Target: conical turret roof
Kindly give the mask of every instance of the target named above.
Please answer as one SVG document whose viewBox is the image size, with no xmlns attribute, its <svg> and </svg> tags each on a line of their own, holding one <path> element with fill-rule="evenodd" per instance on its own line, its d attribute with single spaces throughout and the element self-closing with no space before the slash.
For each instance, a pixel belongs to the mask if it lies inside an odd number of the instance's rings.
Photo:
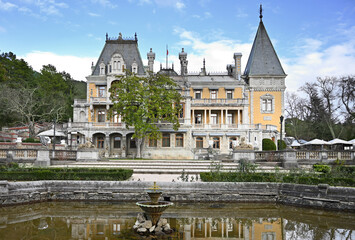
<svg viewBox="0 0 355 240">
<path fill-rule="evenodd" d="M 261 20 L 257 31 L 249 57 L 245 70 L 244 75 L 249 76 L 258 76 L 262 75 L 269 76 L 286 76 L 286 75 L 283 69 L 269 37 L 266 30 L 262 20 Z"/>
</svg>

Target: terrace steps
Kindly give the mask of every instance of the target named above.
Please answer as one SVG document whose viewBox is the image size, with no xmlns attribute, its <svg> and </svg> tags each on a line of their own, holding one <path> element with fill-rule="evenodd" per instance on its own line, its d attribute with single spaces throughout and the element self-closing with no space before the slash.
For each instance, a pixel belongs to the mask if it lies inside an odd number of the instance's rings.
<svg viewBox="0 0 355 240">
<path fill-rule="evenodd" d="M 120 168 L 133 169 L 134 173 L 147 174 L 180 174 L 184 171 L 185 173 L 192 174 L 198 174 L 202 172 L 210 172 L 211 170 L 215 170 L 221 166 L 220 170 L 224 172 L 234 171 L 239 169 L 239 164 L 235 162 L 228 161 L 228 162 L 219 161 L 193 160 L 108 160 L 110 161 L 87 162 L 79 162 L 64 164 L 60 164 L 60 162 L 56 162 L 55 165 L 51 165 L 54 167 L 87 167 L 110 168 Z M 259 166 L 258 165 L 258 169 L 263 170 L 274 170 L 275 164 L 267 165 Z"/>
</svg>

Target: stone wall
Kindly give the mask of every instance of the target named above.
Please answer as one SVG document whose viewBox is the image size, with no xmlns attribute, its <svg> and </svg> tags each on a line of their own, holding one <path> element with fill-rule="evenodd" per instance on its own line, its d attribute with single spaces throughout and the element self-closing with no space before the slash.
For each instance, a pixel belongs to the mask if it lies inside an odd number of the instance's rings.
<svg viewBox="0 0 355 240">
<path fill-rule="evenodd" d="M 163 192 L 163 197 L 168 198 L 172 201 L 177 202 L 273 202 L 285 204 L 338 210 L 355 211 L 355 188 L 337 187 L 333 187 L 323 184 L 316 186 L 291 184 L 269 183 L 230 183 L 184 182 L 163 182 L 159 184 Z M 131 201 L 149 200 L 145 191 L 154 184 L 152 182 L 104 181 L 48 181 L 16 182 L 0 181 L 0 205 L 7 205 L 29 203 L 43 201 Z"/>
</svg>

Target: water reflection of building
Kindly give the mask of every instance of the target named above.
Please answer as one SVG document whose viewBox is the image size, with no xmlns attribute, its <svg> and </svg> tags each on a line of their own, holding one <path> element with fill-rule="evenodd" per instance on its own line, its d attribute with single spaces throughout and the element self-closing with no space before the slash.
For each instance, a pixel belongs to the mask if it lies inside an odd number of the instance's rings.
<svg viewBox="0 0 355 240">
<path fill-rule="evenodd" d="M 121 234 L 130 230 L 134 224 L 135 220 L 131 218 L 127 219 L 122 218 L 120 219 L 85 219 L 87 220 L 79 219 L 67 219 L 67 223 L 71 225 L 71 235 L 73 239 L 86 239 L 90 240 L 97 239 L 117 239 L 117 236 Z"/>
<path fill-rule="evenodd" d="M 190 218 L 186 219 L 177 219 L 178 225 L 176 227 L 181 234 L 183 232 L 183 240 L 196 239 L 233 239 L 254 240 L 258 239 L 265 240 L 271 240 L 282 239 L 282 230 L 281 219 L 271 219 L 265 220 L 261 219 L 255 220 L 231 218 Z"/>
<path fill-rule="evenodd" d="M 277 240 L 282 239 L 282 227 L 280 218 L 272 219 L 256 219 L 220 218 L 182 218 L 178 219 L 170 218 L 168 220 L 172 228 L 176 229 L 176 235 L 174 238 L 186 240 L 201 239 L 226 239 L 249 240 Z M 72 219 L 68 219 L 66 223 L 71 225 L 71 235 L 73 239 L 117 239 L 118 236 L 122 236 L 126 233 L 130 233 L 135 220 L 133 219 Z"/>
</svg>

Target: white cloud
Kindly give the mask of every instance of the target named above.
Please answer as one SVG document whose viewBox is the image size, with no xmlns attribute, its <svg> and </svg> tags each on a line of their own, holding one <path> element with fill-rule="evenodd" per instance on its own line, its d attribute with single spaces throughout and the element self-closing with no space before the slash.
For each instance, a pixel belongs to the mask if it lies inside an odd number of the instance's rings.
<svg viewBox="0 0 355 240">
<path fill-rule="evenodd" d="M 89 11 L 88 15 L 94 17 L 99 17 L 102 15 L 94 13 L 90 12 Z"/>
<path fill-rule="evenodd" d="M 0 0 L 0 10 L 3 10 L 8 11 L 12 9 L 17 8 L 18 6 L 9 2 L 3 2 Z"/>
<path fill-rule="evenodd" d="M 92 0 L 93 3 L 97 3 L 103 6 L 104 7 L 112 8 L 116 8 L 118 6 L 114 4 L 110 1 L 108 0 Z"/>
<path fill-rule="evenodd" d="M 6 31 L 6 29 L 4 27 L 0 26 L 0 33 L 5 33 Z"/>
<path fill-rule="evenodd" d="M 207 42 L 195 33 L 181 28 L 175 28 L 174 30 L 175 34 L 179 35 L 181 41 L 177 44 L 179 48 L 175 48 L 180 52 L 183 46 L 188 55 L 188 68 L 189 72 L 199 72 L 202 66 L 204 57 L 206 62 L 206 70 L 211 73 L 216 72 L 225 72 L 227 64 L 231 64 L 234 62 L 233 55 L 236 52 L 240 52 L 243 54 L 242 63 L 243 68 L 247 61 L 251 47 L 252 43 L 241 43 L 234 40 L 227 39 L 217 40 Z M 175 70 L 180 69 L 180 62 L 178 58 L 178 54 L 173 55 L 169 55 L 169 66 L 173 61 L 175 66 Z M 165 67 L 165 56 L 158 59 Z M 159 63 L 155 65 L 155 70 L 159 70 Z"/>
<path fill-rule="evenodd" d="M 315 82 L 316 77 L 335 76 L 339 76 L 355 74 L 354 66 L 355 60 L 355 40 L 348 40 L 338 44 L 321 48 L 324 44 L 322 41 L 314 39 L 305 39 L 302 45 L 295 49 L 299 53 L 293 58 L 289 58 L 281 59 L 282 64 L 288 76 L 286 79 L 286 84 L 288 91 L 295 92 L 306 82 Z"/>
<path fill-rule="evenodd" d="M 185 8 L 185 4 L 183 2 L 177 1 L 175 5 L 176 8 L 180 10 L 184 8 Z"/>
<path fill-rule="evenodd" d="M 85 77 L 91 74 L 91 64 L 93 61 L 95 65 L 98 58 L 94 57 L 79 57 L 67 55 L 66 56 L 58 55 L 54 53 L 48 52 L 33 51 L 23 56 L 19 56 L 19 58 L 23 58 L 28 64 L 32 66 L 34 70 L 39 71 L 43 65 L 51 64 L 55 66 L 58 71 L 63 71 L 67 72 L 76 80 L 86 80 Z"/>
</svg>

